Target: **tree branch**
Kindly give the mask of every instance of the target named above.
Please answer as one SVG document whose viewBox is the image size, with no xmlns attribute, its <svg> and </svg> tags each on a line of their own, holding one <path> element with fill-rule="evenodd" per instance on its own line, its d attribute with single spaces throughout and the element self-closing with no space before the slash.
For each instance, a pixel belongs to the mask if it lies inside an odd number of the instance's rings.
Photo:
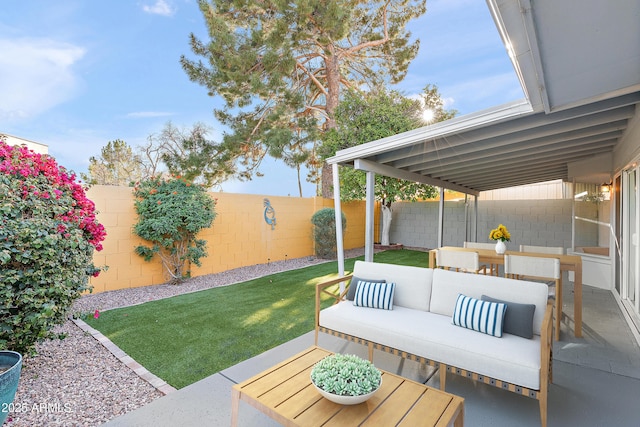
<svg viewBox="0 0 640 427">
<path fill-rule="evenodd" d="M 316 87 L 326 96 L 328 92 L 321 82 L 317 79 L 313 73 L 309 72 L 309 70 L 305 67 L 300 62 L 296 61 L 296 67 L 302 70 L 304 74 L 306 74 L 313 82 Z"/>
<path fill-rule="evenodd" d="M 382 39 L 365 42 L 351 47 L 345 50 L 346 54 L 351 54 L 358 51 L 365 49 L 382 45 L 389 41 L 388 25 L 387 10 L 390 0 L 386 2 L 382 9 L 383 23 L 383 32 L 384 36 Z"/>
</svg>

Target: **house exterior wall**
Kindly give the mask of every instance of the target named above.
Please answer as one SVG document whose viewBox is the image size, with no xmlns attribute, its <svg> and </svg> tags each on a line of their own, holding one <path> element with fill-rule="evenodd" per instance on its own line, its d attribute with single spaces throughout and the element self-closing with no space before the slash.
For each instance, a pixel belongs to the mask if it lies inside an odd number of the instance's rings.
<svg viewBox="0 0 640 427">
<path fill-rule="evenodd" d="M 561 180 L 555 180 L 546 182 L 494 190 L 481 192 L 479 196 L 479 201 L 488 200 L 543 200 L 571 198 L 571 183 L 564 182 Z"/>
<path fill-rule="evenodd" d="M 613 153 L 613 166 L 615 173 L 619 172 L 631 162 L 640 158 L 640 106 L 637 105 L 635 115 L 631 120 L 620 142 L 616 146 Z"/>
<path fill-rule="evenodd" d="M 0 132 L 0 136 L 2 136 L 4 141 L 9 145 L 15 146 L 24 145 L 28 148 L 36 153 L 41 154 L 48 154 L 48 147 L 47 145 L 25 139 L 6 134 Z"/>
</svg>

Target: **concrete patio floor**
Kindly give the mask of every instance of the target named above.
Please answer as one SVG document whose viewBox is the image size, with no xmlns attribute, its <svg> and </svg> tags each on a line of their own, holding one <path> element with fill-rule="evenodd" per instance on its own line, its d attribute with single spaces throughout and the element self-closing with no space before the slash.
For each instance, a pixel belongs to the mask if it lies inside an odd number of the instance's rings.
<svg viewBox="0 0 640 427">
<path fill-rule="evenodd" d="M 619 308 L 610 292 L 586 286 L 583 295 L 583 338 L 574 338 L 572 328 L 573 301 L 571 283 L 565 282 L 565 312 L 561 341 L 554 344 L 554 383 L 550 385 L 548 418 L 550 426 L 640 426 L 640 349 Z M 143 407 L 112 420 L 103 425 L 107 427 L 222 426 L 230 426 L 232 386 L 313 345 L 313 331 L 300 337 L 154 401 Z M 538 401 L 453 375 L 448 375 L 446 391 L 465 398 L 465 426 L 540 426 Z M 431 369 L 423 370 L 418 363 L 375 351 L 374 362 L 380 368 L 423 383 L 433 373 Z M 331 351 L 368 356 L 364 346 L 322 334 L 318 345 Z M 241 401 L 238 426 L 275 426 L 279 425 L 253 408 Z M 433 375 L 426 384 L 438 388 L 439 382 L 438 375 Z"/>
</svg>

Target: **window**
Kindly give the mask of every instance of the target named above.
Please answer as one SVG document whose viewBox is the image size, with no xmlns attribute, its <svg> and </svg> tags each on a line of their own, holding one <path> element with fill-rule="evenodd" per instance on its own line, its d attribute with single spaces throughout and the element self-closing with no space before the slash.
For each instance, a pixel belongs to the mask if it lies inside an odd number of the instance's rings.
<svg viewBox="0 0 640 427">
<path fill-rule="evenodd" d="M 610 191 L 610 185 L 600 185 L 576 182 L 574 185 L 574 251 L 599 256 L 609 256 L 611 202 Z"/>
</svg>

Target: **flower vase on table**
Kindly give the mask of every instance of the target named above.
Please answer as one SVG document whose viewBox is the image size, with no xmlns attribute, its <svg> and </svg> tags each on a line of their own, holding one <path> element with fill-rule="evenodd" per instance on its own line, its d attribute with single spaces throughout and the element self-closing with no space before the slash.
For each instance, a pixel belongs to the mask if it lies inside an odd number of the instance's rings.
<svg viewBox="0 0 640 427">
<path fill-rule="evenodd" d="M 499 224 L 499 226 L 495 229 L 491 230 L 489 238 L 496 241 L 496 248 L 495 246 L 496 253 L 501 255 L 506 252 L 506 246 L 505 241 L 510 241 L 510 234 L 507 228 L 503 224 Z"/>
</svg>

